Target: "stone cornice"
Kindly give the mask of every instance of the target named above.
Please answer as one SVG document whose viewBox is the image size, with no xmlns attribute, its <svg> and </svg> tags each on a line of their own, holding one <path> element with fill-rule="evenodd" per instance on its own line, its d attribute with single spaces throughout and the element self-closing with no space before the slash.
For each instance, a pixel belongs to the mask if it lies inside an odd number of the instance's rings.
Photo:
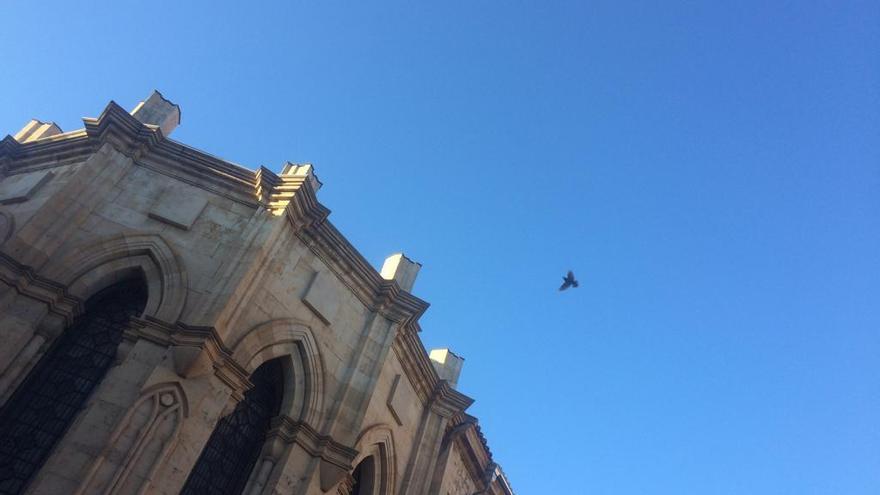
<svg viewBox="0 0 880 495">
<path fill-rule="evenodd" d="M 497 469 L 499 475 L 494 482 L 501 490 L 502 495 L 514 495 L 512 487 L 506 475 L 503 471 L 499 465 Z"/>
<path fill-rule="evenodd" d="M 428 307 L 428 303 L 401 289 L 396 282 L 383 279 L 376 270 L 328 219 L 330 211 L 318 201 L 316 194 L 319 184 L 314 176 L 287 168 L 279 175 L 264 167 L 253 171 L 165 137 L 158 127 L 142 123 L 112 100 L 98 118 L 83 118 L 85 128 L 21 144 L 9 135 L 0 140 L 0 179 L 10 173 L 62 166 L 82 161 L 106 143 L 135 160 L 136 164 L 250 207 L 267 209 L 287 221 L 297 236 L 369 310 L 378 313 L 397 325 L 393 349 L 420 400 L 436 414 L 450 419 L 450 427 L 462 427 L 462 434 L 455 436 L 476 478 L 492 465 L 492 456 L 475 419 L 463 413 L 474 401 L 439 378 L 418 335 L 420 330 L 418 320 Z M 182 323 L 139 318 L 125 337 L 130 339 L 141 338 L 172 348 L 175 370 L 182 375 L 212 373 L 231 388 L 233 399 L 240 400 L 250 385 L 247 371 L 234 359 L 213 328 L 188 326 Z M 17 292 L 47 303 L 50 313 L 61 316 L 69 326 L 82 310 L 83 302 L 68 294 L 65 287 L 39 275 L 31 268 L 0 252 L 0 280 L 15 288 Z M 322 471 L 347 470 L 358 452 L 316 432 L 310 425 L 284 418 L 276 425 L 279 433 L 322 459 Z"/>
<path fill-rule="evenodd" d="M 139 164 L 197 187 L 205 189 L 213 193 L 252 207 L 266 206 L 266 202 L 260 200 L 256 193 L 257 187 L 257 174 L 253 171 L 170 139 L 165 139 L 140 159 Z"/>
<path fill-rule="evenodd" d="M 416 393 L 423 403 L 429 403 L 440 380 L 417 333 L 417 325 L 410 324 L 401 327 L 396 336 L 392 347 L 406 374 L 409 378 Z"/>
<path fill-rule="evenodd" d="M 258 170 L 257 196 L 269 195 L 268 209 L 277 215 L 284 214 L 298 236 L 318 258 L 322 260 L 367 308 L 381 314 L 393 322 L 401 324 L 417 321 L 428 307 L 428 303 L 401 289 L 397 282 L 383 279 L 378 272 L 360 253 L 327 219 L 330 211 L 319 202 L 316 195 L 319 184 L 309 166 L 296 167 L 289 163 L 280 177 L 264 169 Z"/>
<path fill-rule="evenodd" d="M 464 411 L 475 401 L 466 395 L 452 388 L 447 380 L 440 380 L 435 387 L 431 403 L 432 410 L 444 417 L 451 418 L 456 414 Z"/>
<path fill-rule="evenodd" d="M 0 169 L 6 169 L 7 173 L 13 169 L 20 170 L 28 170 L 44 168 L 50 168 L 82 161 L 88 157 L 94 150 L 84 129 L 34 141 L 23 144 L 19 143 L 11 136 L 6 136 L 0 143 Z"/>
<path fill-rule="evenodd" d="M 459 423 L 454 422 L 449 425 L 444 442 L 454 444 L 456 452 L 461 456 L 461 459 L 469 475 L 480 491 L 486 488 L 482 481 L 482 476 L 488 464 L 485 460 L 486 456 L 481 456 L 478 450 L 469 440 L 468 433 L 472 432 L 477 426 L 476 419 L 470 416 L 464 415 L 466 419 Z M 458 415 L 460 420 L 462 415 Z"/>
<path fill-rule="evenodd" d="M 66 133 L 22 145 L 9 136 L 0 142 L 0 169 L 4 164 L 13 168 L 51 166 L 72 162 L 73 158 L 84 158 L 105 143 L 110 143 L 121 152 L 135 159 L 136 164 L 255 208 L 261 207 L 282 212 L 298 236 L 318 258 L 322 260 L 367 308 L 398 324 L 400 331 L 395 343 L 395 349 L 423 401 L 427 403 L 434 394 L 439 380 L 417 335 L 419 329 L 417 321 L 428 308 L 428 303 L 401 289 L 396 282 L 383 279 L 376 270 L 327 219 L 330 211 L 317 200 L 317 181 L 307 174 L 291 172 L 289 165 L 280 176 L 263 167 L 255 172 L 166 138 L 158 127 L 141 123 L 112 100 L 98 118 L 84 118 L 85 129 Z"/>
<path fill-rule="evenodd" d="M 0 142 L 0 168 L 5 163 L 15 161 L 15 168 L 29 168 L 37 164 L 47 164 L 52 167 L 80 161 L 106 143 L 110 143 L 117 150 L 136 160 L 139 165 L 175 178 L 252 207 L 257 207 L 261 204 L 254 196 L 254 172 L 242 167 L 165 137 L 157 126 L 143 124 L 112 100 L 98 118 L 83 118 L 85 128 L 22 144 L 9 135 Z"/>
<path fill-rule="evenodd" d="M 21 150 L 21 144 L 10 135 L 6 135 L 0 142 L 0 179 L 4 176 L 5 172 L 13 158 L 17 157 Z"/>
<path fill-rule="evenodd" d="M 182 376 L 194 376 L 211 372 L 231 389 L 233 399 L 239 401 L 243 399 L 243 393 L 252 386 L 248 371 L 233 358 L 232 352 L 222 341 L 213 327 L 204 327 L 192 326 L 179 322 L 172 324 L 147 316 L 136 320 L 134 326 L 127 331 L 126 338 L 131 340 L 144 339 L 172 349 L 173 366 L 176 372 Z"/>
<path fill-rule="evenodd" d="M 317 430 L 306 422 L 295 420 L 285 415 L 280 415 L 273 420 L 269 435 L 275 433 L 288 443 L 295 443 L 299 445 L 311 455 L 322 459 L 343 468 L 350 468 L 352 461 L 358 456 L 358 451 L 343 444 L 326 435 L 319 434 Z"/>
<path fill-rule="evenodd" d="M 492 460 L 492 453 L 488 446 L 488 443 L 479 424 L 479 419 L 466 413 L 461 414 L 454 419 L 455 424 L 472 424 L 482 447 L 489 459 Z"/>
<path fill-rule="evenodd" d="M 323 224 L 330 213 L 329 209 L 320 204 L 316 195 L 317 191 L 313 181 L 306 175 L 281 175 L 281 183 L 274 188 L 270 197 L 269 209 L 278 212 L 282 209 L 295 232 L 318 224 Z"/>
<path fill-rule="evenodd" d="M 112 100 L 98 118 L 84 118 L 85 129 L 66 133 L 24 144 L 9 136 L 0 141 L 0 166 L 12 161 L 17 168 L 45 165 L 55 166 L 83 158 L 106 143 L 112 144 L 117 150 L 135 159 L 137 164 L 252 207 L 263 206 L 271 210 L 283 206 L 288 219 L 297 233 L 354 293 L 365 306 L 398 323 L 416 321 L 427 308 L 427 303 L 400 289 L 395 282 L 382 279 L 376 270 L 327 219 L 330 211 L 317 200 L 315 182 L 305 175 L 285 174 L 278 176 L 264 167 L 255 172 L 167 138 L 158 127 L 141 123 Z"/>
<path fill-rule="evenodd" d="M 0 280 L 13 287 L 19 293 L 43 302 L 47 304 L 50 313 L 63 317 L 66 325 L 72 324 L 76 316 L 83 311 L 83 302 L 68 293 L 65 287 L 39 275 L 30 267 L 19 263 L 5 253 L 0 252 Z"/>
<path fill-rule="evenodd" d="M 478 487 L 477 494 L 499 493 L 503 495 L 514 495 L 508 479 L 499 465 L 494 460 L 485 437 L 476 418 L 463 412 L 455 416 L 447 428 L 444 443 L 454 442 L 472 479 Z"/>
<path fill-rule="evenodd" d="M 255 185 L 255 194 L 260 203 L 268 205 L 271 201 L 271 197 L 276 187 L 281 185 L 282 182 L 279 176 L 264 166 L 260 166 L 260 168 L 256 171 L 254 179 Z"/>
<path fill-rule="evenodd" d="M 317 257 L 323 261 L 367 308 L 381 314 L 393 322 L 404 325 L 417 321 L 429 307 L 428 303 L 405 291 L 401 290 L 397 282 L 383 279 L 379 274 L 329 221 L 319 221 L 308 226 L 297 232 L 298 237 L 308 246 Z"/>
<path fill-rule="evenodd" d="M 252 171 L 165 137 L 157 126 L 143 124 L 114 102 L 111 101 L 97 119 L 87 118 L 83 119 L 86 133 L 96 149 L 105 143 L 110 143 L 118 150 L 136 160 L 138 164 L 190 184 L 256 208 L 259 204 L 254 195 L 254 183 L 256 174 Z"/>
<path fill-rule="evenodd" d="M 105 143 L 111 143 L 119 152 L 136 159 L 157 146 L 165 138 L 161 130 L 157 127 L 143 124 L 112 100 L 98 118 L 84 118 L 85 131 L 95 150 Z"/>
<path fill-rule="evenodd" d="M 471 478 L 478 487 L 477 493 L 489 493 L 489 489 L 494 480 L 490 472 L 500 468 L 494 462 L 490 451 L 480 428 L 478 421 L 475 417 L 465 414 L 458 414 L 448 427 L 445 442 L 453 442 Z"/>
<path fill-rule="evenodd" d="M 353 468 L 352 463 L 358 454 L 358 451 L 339 442 L 327 435 L 320 435 L 315 428 L 305 422 L 296 420 L 284 415 L 273 418 L 272 428 L 268 435 L 280 438 L 287 443 L 296 443 L 313 457 L 319 459 L 319 476 L 321 489 L 326 492 L 343 480 Z"/>
</svg>

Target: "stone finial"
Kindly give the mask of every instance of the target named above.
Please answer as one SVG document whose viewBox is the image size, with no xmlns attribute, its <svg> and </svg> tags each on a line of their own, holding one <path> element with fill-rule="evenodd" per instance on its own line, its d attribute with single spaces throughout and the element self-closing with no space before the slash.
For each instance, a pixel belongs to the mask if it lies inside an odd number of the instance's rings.
<svg viewBox="0 0 880 495">
<path fill-rule="evenodd" d="M 464 358 L 457 355 L 448 349 L 435 349 L 430 351 L 429 357 L 440 378 L 448 381 L 450 386 L 455 388 L 463 366 Z"/>
<path fill-rule="evenodd" d="M 180 119 L 181 114 L 179 106 L 164 98 L 159 92 L 154 90 L 152 94 L 145 100 L 139 103 L 130 114 L 143 123 L 158 126 L 165 136 L 169 136 L 180 123 Z"/>
<path fill-rule="evenodd" d="M 316 175 L 314 166 L 310 163 L 296 164 L 288 161 L 284 166 L 280 176 L 284 177 L 286 176 L 291 177 L 293 176 L 306 177 L 316 192 L 321 188 L 322 184 Z"/>
<path fill-rule="evenodd" d="M 397 253 L 386 258 L 380 273 L 383 278 L 387 280 L 393 280 L 397 282 L 401 289 L 411 292 L 418 273 L 421 267 L 420 263 L 415 262 L 407 257 L 402 253 Z"/>
<path fill-rule="evenodd" d="M 62 133 L 61 128 L 53 122 L 43 122 L 36 119 L 31 119 L 13 138 L 20 143 L 24 143 L 53 136 Z"/>
</svg>

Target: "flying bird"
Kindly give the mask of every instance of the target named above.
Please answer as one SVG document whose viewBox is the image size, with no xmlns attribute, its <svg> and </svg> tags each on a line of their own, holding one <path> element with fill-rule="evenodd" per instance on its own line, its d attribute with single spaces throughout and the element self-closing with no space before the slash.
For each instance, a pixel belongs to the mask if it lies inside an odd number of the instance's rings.
<svg viewBox="0 0 880 495">
<path fill-rule="evenodd" d="M 567 274 L 563 279 L 564 280 L 563 284 L 559 287 L 559 291 L 563 291 L 571 287 L 576 288 L 580 285 L 574 277 L 573 272 L 569 270 Z"/>
</svg>

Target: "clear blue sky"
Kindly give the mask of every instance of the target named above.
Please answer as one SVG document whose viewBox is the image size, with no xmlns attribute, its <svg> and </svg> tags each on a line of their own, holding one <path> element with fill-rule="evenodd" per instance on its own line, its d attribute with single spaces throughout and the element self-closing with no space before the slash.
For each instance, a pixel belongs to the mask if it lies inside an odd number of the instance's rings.
<svg viewBox="0 0 880 495">
<path fill-rule="evenodd" d="M 460 389 L 478 399 L 472 409 L 519 494 L 880 494 L 880 5 L 876 2 L 494 2 L 284 2 L 248 6 L 203 2 L 132 2 L 5 3 L 0 34 L 0 132 L 13 133 L 31 117 L 56 121 L 66 130 L 82 127 L 80 116 L 97 116 L 111 98 L 130 109 L 155 87 L 182 107 L 183 118 L 174 138 L 246 166 L 279 169 L 284 160 L 313 162 L 325 186 L 319 194 L 337 227 L 376 265 L 399 249 L 425 264 L 413 292 L 433 304 L 422 320 L 427 347 L 448 346 L 466 358 Z M 557 293 L 561 275 L 571 267 L 583 283 L 578 290 Z"/>
</svg>

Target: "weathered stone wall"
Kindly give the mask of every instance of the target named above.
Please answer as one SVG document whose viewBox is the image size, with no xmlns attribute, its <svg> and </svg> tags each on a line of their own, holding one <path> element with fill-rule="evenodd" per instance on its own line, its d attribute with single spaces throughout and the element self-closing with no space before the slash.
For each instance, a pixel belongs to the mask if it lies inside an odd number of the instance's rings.
<svg viewBox="0 0 880 495">
<path fill-rule="evenodd" d="M 364 458 L 374 458 L 373 493 L 429 493 L 436 472 L 444 473 L 439 493 L 462 493 L 460 486 L 475 492 L 480 482 L 468 480 L 457 453 L 441 456 L 441 444 L 471 401 L 438 378 L 417 336 L 417 319 L 427 306 L 400 288 L 392 268 L 384 281 L 325 219 L 328 212 L 313 196 L 319 185 L 310 167 L 288 166 L 280 176 L 263 169 L 253 173 L 163 138 L 177 125 L 170 116 L 157 125 L 139 122 L 112 102 L 98 119 L 85 119 L 86 129 L 21 143 L 9 137 L 0 142 L 0 371 L 0 401 L 6 401 L 31 368 L 81 311 L 84 300 L 116 281 L 136 275 L 146 279 L 149 294 L 145 312 L 125 334 L 116 361 L 31 484 L 28 493 L 178 493 L 218 420 L 233 409 L 250 385 L 247 378 L 262 362 L 282 358 L 285 377 L 283 403 L 245 493 L 346 493 L 352 484 L 350 473 Z M 401 277 L 410 289 L 418 266 L 398 255 Z M 154 95 L 149 101 L 165 102 L 165 117 L 177 109 Z"/>
<path fill-rule="evenodd" d="M 438 494 L 447 495 L 470 495 L 477 491 L 474 481 L 465 466 L 460 454 L 454 445 L 452 445 L 448 463 L 447 463 Z"/>
</svg>

